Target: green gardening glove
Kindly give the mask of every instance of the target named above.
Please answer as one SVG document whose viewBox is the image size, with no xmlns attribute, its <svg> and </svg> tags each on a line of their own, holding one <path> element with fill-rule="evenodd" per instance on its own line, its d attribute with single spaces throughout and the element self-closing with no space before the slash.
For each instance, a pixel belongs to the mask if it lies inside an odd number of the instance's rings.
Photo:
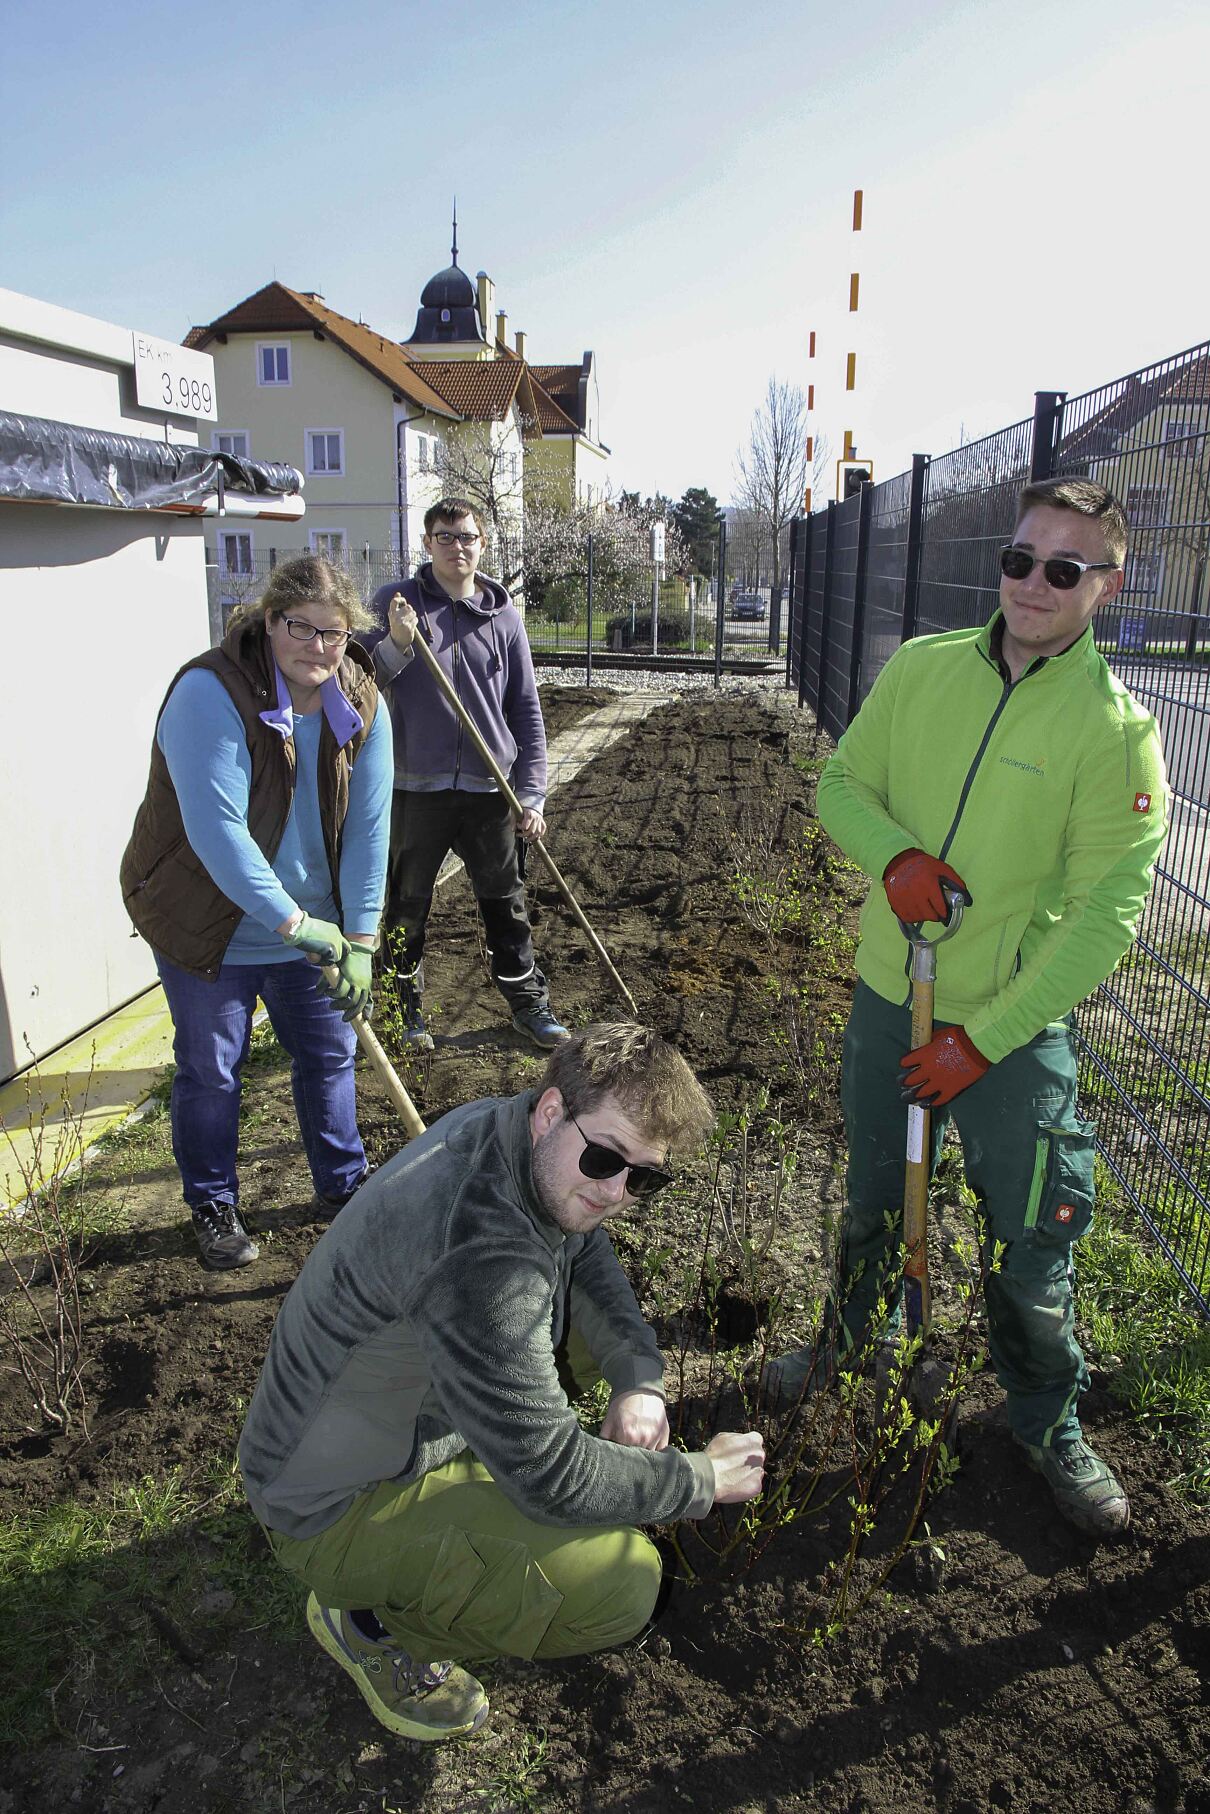
<svg viewBox="0 0 1210 1814">
<path fill-rule="evenodd" d="M 359 1013 L 368 1019 L 371 1003 L 372 969 L 373 953 L 370 947 L 346 941 L 345 950 L 339 962 L 335 978 L 323 975 L 317 985 L 321 992 L 329 996 L 341 1011 L 344 1019 L 349 1022 Z"/>
<path fill-rule="evenodd" d="M 305 914 L 293 932 L 281 934 L 286 943 L 307 954 L 319 958 L 324 964 L 338 964 L 347 948 L 348 942 L 340 928 L 332 922 Z"/>
</svg>

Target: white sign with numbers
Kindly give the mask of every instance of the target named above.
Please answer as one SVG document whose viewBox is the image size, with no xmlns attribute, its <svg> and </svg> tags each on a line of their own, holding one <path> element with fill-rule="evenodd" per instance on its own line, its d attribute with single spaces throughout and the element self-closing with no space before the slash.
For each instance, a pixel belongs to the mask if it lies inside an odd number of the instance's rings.
<svg viewBox="0 0 1210 1814">
<path fill-rule="evenodd" d="M 134 331 L 132 335 L 137 402 L 142 407 L 164 413 L 208 420 L 217 420 L 214 362 L 212 356 Z"/>
</svg>

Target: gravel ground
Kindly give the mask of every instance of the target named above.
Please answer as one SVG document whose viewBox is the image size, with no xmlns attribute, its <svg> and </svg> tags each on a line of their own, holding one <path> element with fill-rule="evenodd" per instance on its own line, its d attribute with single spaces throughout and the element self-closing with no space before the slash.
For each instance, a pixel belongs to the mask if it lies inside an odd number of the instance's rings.
<svg viewBox="0 0 1210 1814">
<path fill-rule="evenodd" d="M 593 685 L 613 691 L 648 691 L 678 695 L 715 688 L 713 673 L 692 671 L 622 670 L 594 668 Z M 784 669 L 772 672 L 762 671 L 749 674 L 722 674 L 718 690 L 727 693 L 781 693 L 789 699 L 793 695 L 784 685 Z M 535 670 L 539 685 L 582 687 L 589 685 L 585 667 L 571 668 L 536 665 Z"/>
</svg>

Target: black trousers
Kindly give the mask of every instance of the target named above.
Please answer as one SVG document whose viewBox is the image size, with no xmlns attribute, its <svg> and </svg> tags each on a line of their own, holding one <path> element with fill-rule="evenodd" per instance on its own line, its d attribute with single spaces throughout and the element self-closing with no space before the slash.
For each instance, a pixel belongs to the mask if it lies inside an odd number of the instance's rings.
<svg viewBox="0 0 1210 1814">
<path fill-rule="evenodd" d="M 393 794 L 384 928 L 404 933 L 401 967 L 411 972 L 423 958 L 427 922 L 438 872 L 451 849 L 463 861 L 483 920 L 494 982 L 512 1003 L 546 1003 L 546 981 L 536 966 L 524 887 L 524 847 L 518 839 L 511 810 L 501 794 L 457 791 L 413 792 L 396 788 Z"/>
</svg>

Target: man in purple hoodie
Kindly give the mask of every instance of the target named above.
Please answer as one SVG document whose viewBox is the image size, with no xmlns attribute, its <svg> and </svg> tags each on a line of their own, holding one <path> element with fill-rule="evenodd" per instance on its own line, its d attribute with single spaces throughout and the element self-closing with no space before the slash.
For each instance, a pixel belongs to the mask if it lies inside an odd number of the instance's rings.
<svg viewBox="0 0 1210 1814">
<path fill-rule="evenodd" d="M 384 931 L 398 929 L 404 939 L 396 972 L 409 1040 L 418 1049 L 433 1048 L 423 1017 L 423 957 L 426 925 L 438 872 L 450 849 L 463 860 L 482 915 L 494 980 L 510 1006 L 513 1027 L 547 1050 L 569 1036 L 551 1010 L 545 977 L 536 964 L 525 897 L 520 841 L 543 837 L 547 772 L 546 741 L 529 645 L 520 615 L 503 586 L 475 570 L 484 549 L 482 526 L 471 503 L 453 497 L 441 499 L 426 512 L 424 543 L 429 559 L 410 581 L 380 588 L 372 601 L 380 627 L 361 639 L 373 653 L 376 680 L 389 706 L 394 732 L 395 769 Z M 416 632 L 424 636 L 524 809 L 519 824 L 462 724 L 411 647 Z"/>
</svg>

